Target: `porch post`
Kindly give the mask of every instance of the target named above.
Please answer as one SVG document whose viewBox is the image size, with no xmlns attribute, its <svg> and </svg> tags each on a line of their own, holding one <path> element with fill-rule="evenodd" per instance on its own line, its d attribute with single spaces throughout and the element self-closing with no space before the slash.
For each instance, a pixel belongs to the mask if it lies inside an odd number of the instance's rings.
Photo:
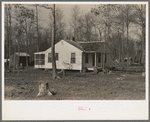
<svg viewBox="0 0 150 122">
<path fill-rule="evenodd" d="M 97 65 L 96 62 L 97 62 L 96 58 L 97 60 L 96 53 L 95 51 L 95 66 Z"/>
<path fill-rule="evenodd" d="M 34 69 L 36 64 L 36 58 L 35 60 L 36 57 L 34 53 Z"/>
</svg>

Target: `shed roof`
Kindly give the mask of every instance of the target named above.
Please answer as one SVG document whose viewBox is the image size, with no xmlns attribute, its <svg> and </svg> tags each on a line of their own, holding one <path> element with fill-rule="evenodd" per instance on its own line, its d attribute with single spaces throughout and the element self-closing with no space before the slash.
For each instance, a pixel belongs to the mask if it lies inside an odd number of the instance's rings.
<svg viewBox="0 0 150 122">
<path fill-rule="evenodd" d="M 16 52 L 15 54 L 19 56 L 31 56 L 29 54 L 20 52 L 21 53 Z"/>
<path fill-rule="evenodd" d="M 106 42 L 82 42 L 78 43 L 80 44 L 82 48 L 86 51 L 95 51 L 99 48 L 100 48 L 101 45 L 105 43 Z"/>
</svg>

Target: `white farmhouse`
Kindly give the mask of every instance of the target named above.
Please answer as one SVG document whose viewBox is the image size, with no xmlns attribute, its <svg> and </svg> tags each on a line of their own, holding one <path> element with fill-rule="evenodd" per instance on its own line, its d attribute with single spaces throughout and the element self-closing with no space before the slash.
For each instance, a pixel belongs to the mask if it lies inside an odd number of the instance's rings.
<svg viewBox="0 0 150 122">
<path fill-rule="evenodd" d="M 111 54 L 112 52 L 107 43 L 103 42 L 78 42 L 67 40 L 62 40 L 55 44 L 55 51 L 56 65 L 57 69 L 64 69 L 79 70 L 81 71 L 86 68 L 89 70 L 93 70 L 93 66 L 102 67 L 104 63 L 105 68 L 110 66 Z M 52 69 L 52 63 L 51 52 L 51 48 L 50 48 L 45 51 L 41 52 L 38 52 L 34 53 L 34 66 L 35 68 Z"/>
</svg>

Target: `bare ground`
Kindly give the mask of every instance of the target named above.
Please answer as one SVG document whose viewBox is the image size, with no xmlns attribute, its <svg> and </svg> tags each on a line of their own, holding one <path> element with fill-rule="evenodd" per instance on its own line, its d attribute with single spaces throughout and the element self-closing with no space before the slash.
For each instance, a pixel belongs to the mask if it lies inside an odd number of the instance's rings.
<svg viewBox="0 0 150 122">
<path fill-rule="evenodd" d="M 94 75 L 93 72 L 89 72 L 84 74 L 79 72 L 80 71 L 68 71 L 66 72 L 66 76 L 60 76 L 63 78 L 54 80 L 52 78 L 52 72 L 43 70 L 35 69 L 33 67 L 29 67 L 28 69 L 21 70 L 18 78 L 17 72 L 13 73 L 7 73 L 5 74 L 4 89 L 4 94 L 5 100 L 144 100 L 145 98 L 145 77 L 142 77 L 142 73 L 136 72 L 127 72 L 115 71 L 111 74 L 107 74 L 99 73 L 98 75 Z M 56 94 L 52 96 L 45 95 L 47 96 L 37 96 L 38 92 L 38 87 L 40 82 L 48 82 L 50 87 L 50 91 L 51 91 Z"/>
</svg>

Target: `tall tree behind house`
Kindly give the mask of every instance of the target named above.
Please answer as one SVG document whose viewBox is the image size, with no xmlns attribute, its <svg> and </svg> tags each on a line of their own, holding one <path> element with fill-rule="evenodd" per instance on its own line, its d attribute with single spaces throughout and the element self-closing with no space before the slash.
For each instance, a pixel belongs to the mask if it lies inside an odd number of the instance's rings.
<svg viewBox="0 0 150 122">
<path fill-rule="evenodd" d="M 110 47 L 111 43 L 110 41 L 109 37 L 110 39 L 111 27 L 112 21 L 112 17 L 114 14 L 116 5 L 104 4 L 100 5 L 99 5 L 96 7 L 91 9 L 91 12 L 95 14 L 95 17 L 96 15 L 98 19 L 99 17 L 99 22 L 97 19 L 98 23 L 97 21 L 98 30 L 101 30 L 100 34 L 104 33 L 104 37 L 106 42 L 107 42 Z"/>
<path fill-rule="evenodd" d="M 133 22 L 135 14 L 135 10 L 133 9 L 133 5 L 131 5 L 125 4 L 127 5 L 120 4 L 116 5 L 112 5 L 106 4 L 108 5 L 99 5 L 99 6 L 92 9 L 92 12 L 98 17 L 99 17 L 100 24 L 96 24 L 100 26 L 101 23 L 104 23 L 101 25 L 105 25 L 104 29 L 101 30 L 102 34 L 104 34 L 106 38 L 105 40 L 107 41 L 110 47 L 115 49 L 116 50 L 114 45 L 119 44 L 121 44 L 117 47 L 120 47 L 120 50 L 116 52 L 116 54 L 121 56 L 120 57 L 119 59 L 122 59 L 123 62 L 124 55 L 125 56 L 129 57 L 129 40 L 132 40 L 131 34 L 129 33 L 131 26 L 130 28 L 130 23 L 132 26 L 134 22 Z M 117 36 L 116 40 L 119 36 L 121 43 L 115 43 L 118 41 L 112 41 L 113 39 L 113 35 Z M 126 34 L 126 39 L 124 38 L 125 36 Z M 126 55 L 123 54 L 125 53 Z M 126 45 L 125 43 L 126 41 Z M 101 27 L 102 29 L 102 26 Z"/>
<path fill-rule="evenodd" d="M 145 30 L 146 16 L 146 5 L 144 4 L 140 4 L 142 5 L 133 5 L 133 7 L 135 10 L 135 11 L 132 22 L 141 27 L 140 29 L 141 31 L 141 37 L 142 43 L 140 44 L 142 44 L 141 48 L 142 52 L 142 61 L 141 62 L 145 68 L 145 40 L 146 42 L 145 38 L 146 39 L 145 35 L 146 29 Z"/>
<path fill-rule="evenodd" d="M 6 19 L 5 24 L 6 24 L 5 27 L 6 31 L 4 32 L 6 33 L 5 36 L 5 45 L 6 49 L 5 47 L 6 51 L 5 54 L 6 52 L 6 58 L 9 59 L 10 59 L 11 51 L 11 32 L 12 34 L 11 30 L 12 26 L 11 28 L 11 5 L 10 4 L 6 4 L 5 7 L 5 21 Z M 10 69 L 8 70 L 12 70 L 10 68 L 10 62 L 8 68 Z"/>
<path fill-rule="evenodd" d="M 92 37 L 94 33 L 93 34 L 94 30 L 93 32 L 94 28 L 94 19 L 93 15 L 89 12 L 90 13 L 86 13 L 84 17 L 82 26 L 84 33 L 85 36 L 83 37 L 87 40 L 85 41 L 93 41 L 92 38 Z"/>
<path fill-rule="evenodd" d="M 61 40 L 65 38 L 66 32 L 65 34 L 65 29 L 66 25 L 63 21 L 63 15 L 64 17 L 63 12 L 63 10 L 62 12 L 60 8 L 56 8 L 55 17 L 56 18 L 55 21 L 56 19 L 55 26 L 55 43 L 56 43 Z M 53 20 L 53 16 L 50 12 L 49 16 L 50 22 L 50 28 L 52 28 L 53 22 L 52 24 Z"/>
<path fill-rule="evenodd" d="M 31 19 L 32 21 L 34 17 L 34 15 L 33 10 L 31 10 L 21 5 L 16 4 L 14 5 L 15 9 L 15 16 L 16 24 L 15 28 L 14 28 L 17 33 L 16 38 L 18 41 L 17 40 L 18 48 L 18 53 L 20 54 L 21 49 L 22 51 L 21 47 L 22 49 L 24 45 L 26 49 L 27 48 L 28 44 L 28 40 L 30 36 L 29 32 L 28 34 L 28 29 L 27 20 Z M 18 64 L 18 75 L 19 73 L 19 66 L 20 64 Z M 23 50 L 27 50 L 26 51 L 28 50 L 24 49 Z M 17 59 L 19 60 L 19 58 Z M 17 62 L 19 63 L 19 61 Z"/>
<path fill-rule="evenodd" d="M 74 32 L 73 36 L 74 34 L 74 41 L 77 41 L 77 37 L 78 31 L 77 30 L 78 26 L 77 28 L 78 24 L 78 21 L 80 17 L 80 9 L 78 5 L 76 5 L 72 8 L 72 12 L 70 24 L 72 27 Z"/>
<path fill-rule="evenodd" d="M 37 4 L 35 5 L 36 9 L 36 18 L 37 30 L 37 52 L 39 52 L 39 33 L 38 20 L 38 5 Z"/>
<path fill-rule="evenodd" d="M 126 29 L 126 36 L 127 50 L 127 67 L 129 64 L 129 26 L 133 19 L 133 13 L 134 15 L 133 11 L 134 12 L 132 8 L 133 8 L 132 5 L 127 5 L 129 4 L 125 5 L 121 5 L 120 9 L 121 13 L 120 12 L 121 15 L 124 19 L 124 21 Z"/>
</svg>

